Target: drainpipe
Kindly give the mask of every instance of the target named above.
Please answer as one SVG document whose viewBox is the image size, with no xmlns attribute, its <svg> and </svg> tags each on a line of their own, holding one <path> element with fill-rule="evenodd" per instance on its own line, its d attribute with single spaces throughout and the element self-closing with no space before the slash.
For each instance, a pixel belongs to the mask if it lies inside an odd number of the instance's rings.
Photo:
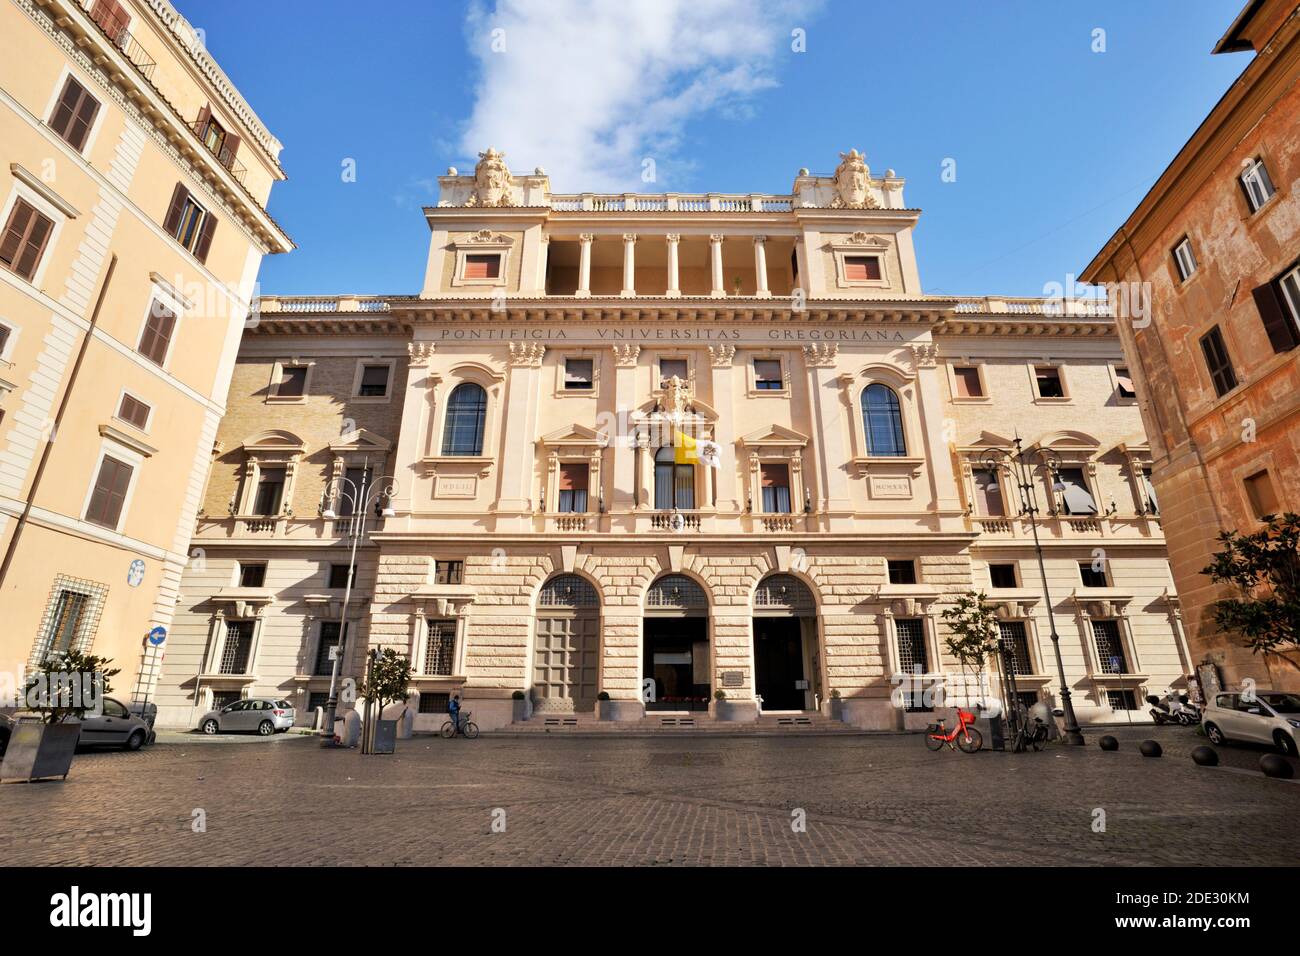
<svg viewBox="0 0 1300 956">
<path fill-rule="evenodd" d="M 27 494 L 23 510 L 17 522 L 0 567 L 0 590 L 3 586 L 16 553 L 19 540 L 34 505 L 34 501 L 87 350 L 97 326 L 98 317 L 115 269 L 117 256 L 112 254 L 90 318 L 89 326 L 84 336 L 57 411 L 52 427 L 48 433 L 32 482 Z"/>
</svg>

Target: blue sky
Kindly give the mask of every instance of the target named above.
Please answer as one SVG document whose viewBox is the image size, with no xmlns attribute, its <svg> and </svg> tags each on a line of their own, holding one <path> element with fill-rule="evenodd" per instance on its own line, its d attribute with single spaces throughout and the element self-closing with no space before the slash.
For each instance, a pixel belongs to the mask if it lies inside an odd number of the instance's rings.
<svg viewBox="0 0 1300 956">
<path fill-rule="evenodd" d="M 924 210 L 916 237 L 923 286 L 929 293 L 1035 295 L 1083 267 L 1126 216 L 1248 61 L 1251 53 L 1211 57 L 1209 51 L 1239 10 L 1243 0 L 1091 0 L 1081 3 L 1004 0 L 887 4 L 840 0 L 511 0 L 357 3 L 337 0 L 174 0 L 284 147 L 281 159 L 290 179 L 274 188 L 269 209 L 297 241 L 298 251 L 264 260 L 260 278 L 265 294 L 412 293 L 421 283 L 429 235 L 419 207 L 436 200 L 436 178 L 450 165 L 470 170 L 477 148 L 502 147 L 515 173 L 545 167 L 557 190 L 787 192 L 800 166 L 829 175 L 842 149 L 861 148 L 875 174 L 891 168 L 907 179 L 906 203 Z M 654 159 L 655 183 L 641 182 L 644 159 Z M 356 182 L 342 181 L 346 159 L 356 161 Z M 944 160 L 955 160 L 956 181 L 943 182 Z M 804 30 L 806 50 L 792 51 L 795 29 Z M 1097 29 L 1104 30 L 1104 52 L 1092 52 Z"/>
</svg>

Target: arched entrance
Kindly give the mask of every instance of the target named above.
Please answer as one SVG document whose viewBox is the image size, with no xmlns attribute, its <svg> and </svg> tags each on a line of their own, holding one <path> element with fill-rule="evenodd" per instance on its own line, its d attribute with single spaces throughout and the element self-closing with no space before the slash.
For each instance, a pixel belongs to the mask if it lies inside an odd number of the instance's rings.
<svg viewBox="0 0 1300 956">
<path fill-rule="evenodd" d="M 594 710 L 598 688 L 600 641 L 600 607 L 599 598 L 592 583 L 574 574 L 562 574 L 551 578 L 542 586 L 537 603 L 532 690 L 534 710 L 543 713 L 568 713 Z"/>
<path fill-rule="evenodd" d="M 703 589 L 695 580 L 680 574 L 667 574 L 655 581 L 648 590 L 645 601 L 643 629 L 643 697 L 647 711 L 707 711 L 711 690 L 711 661 L 708 628 L 709 601 Z"/>
<path fill-rule="evenodd" d="M 814 710 L 817 705 L 816 696 L 819 691 L 819 671 L 816 608 L 812 594 L 804 583 L 790 574 L 773 574 L 763 579 L 755 590 L 753 614 L 755 689 L 765 711 Z"/>
</svg>

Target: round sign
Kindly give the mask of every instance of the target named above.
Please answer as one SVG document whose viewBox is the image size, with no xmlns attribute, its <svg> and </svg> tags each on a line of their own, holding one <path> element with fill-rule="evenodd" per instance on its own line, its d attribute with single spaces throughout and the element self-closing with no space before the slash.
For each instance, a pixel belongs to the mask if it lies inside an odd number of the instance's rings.
<svg viewBox="0 0 1300 956">
<path fill-rule="evenodd" d="M 165 628 L 161 626 L 156 626 L 149 632 L 148 639 L 149 643 L 155 646 L 159 646 L 163 644 L 166 638 L 167 633 Z"/>
<path fill-rule="evenodd" d="M 131 562 L 128 569 L 127 582 L 130 587 L 138 587 L 142 582 L 145 575 L 145 562 L 141 559 L 137 558 Z"/>
</svg>

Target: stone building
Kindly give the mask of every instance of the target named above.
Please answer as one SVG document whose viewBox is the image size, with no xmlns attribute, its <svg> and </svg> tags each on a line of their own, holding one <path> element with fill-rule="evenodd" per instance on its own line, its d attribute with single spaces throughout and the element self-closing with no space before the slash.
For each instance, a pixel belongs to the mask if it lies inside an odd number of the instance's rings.
<svg viewBox="0 0 1300 956">
<path fill-rule="evenodd" d="M 1221 531 L 1255 532 L 1266 514 L 1300 512 L 1300 231 L 1300 122 L 1300 10 L 1294 0 L 1250 1 L 1212 52 L 1255 51 L 1246 67 L 1134 211 L 1083 272 L 1083 280 L 1112 286 L 1116 303 L 1130 305 L 1116 321 L 1152 445 L 1155 485 L 1164 507 L 1173 575 L 1187 608 L 1188 643 L 1205 681 L 1235 686 L 1248 677 L 1262 688 L 1300 689 L 1300 662 L 1294 653 L 1256 657 L 1234 637 L 1216 630 L 1211 603 L 1230 594 L 1199 572 L 1211 562 Z"/>
<path fill-rule="evenodd" d="M 155 680 L 158 649 L 143 651 L 150 630 L 169 627 L 254 283 L 263 255 L 290 251 L 293 244 L 264 208 L 273 185 L 285 177 L 277 159 L 281 148 L 187 23 L 166 0 L 14 0 L 0 6 L 0 265 L 0 554 L 0 674 L 14 675 L 73 648 L 108 657 L 121 672 L 112 690 L 126 700 Z"/>
<path fill-rule="evenodd" d="M 1022 695 L 1054 700 L 1059 688 L 1035 553 L 1009 472 L 985 460 L 1019 436 L 1060 456 L 1060 472 L 1038 474 L 1046 567 L 1066 675 L 1082 720 L 1144 719 L 1142 694 L 1182 685 L 1188 670 L 1158 515 L 1146 476 L 1151 458 L 1113 324 L 1104 307 L 1077 302 L 935 297 L 923 294 L 911 237 L 920 212 L 905 205 L 900 177 L 873 175 L 858 152 L 844 153 L 833 177 L 800 171 L 789 194 L 552 194 L 546 174 L 512 175 L 500 154 L 488 149 L 472 175 L 442 176 L 440 202 L 425 211 L 432 238 L 419 296 L 263 299 L 258 324 L 245 335 L 206 498 L 159 695 L 163 722 L 186 725 L 216 700 L 250 693 L 291 697 L 308 723 L 328 690 L 329 650 L 340 631 L 348 546 L 360 553 L 343 672 L 358 676 L 366 647 L 392 646 L 411 656 L 417 729 L 438 729 L 449 693 L 460 692 L 484 729 L 521 719 L 563 725 L 602 713 L 617 720 L 710 719 L 720 690 L 732 719 L 843 719 L 860 727 L 914 727 L 928 719 L 925 689 L 958 676 L 941 613 L 960 593 L 981 588 L 998 607 Z M 367 466 L 381 490 L 361 539 L 333 493 Z"/>
</svg>

